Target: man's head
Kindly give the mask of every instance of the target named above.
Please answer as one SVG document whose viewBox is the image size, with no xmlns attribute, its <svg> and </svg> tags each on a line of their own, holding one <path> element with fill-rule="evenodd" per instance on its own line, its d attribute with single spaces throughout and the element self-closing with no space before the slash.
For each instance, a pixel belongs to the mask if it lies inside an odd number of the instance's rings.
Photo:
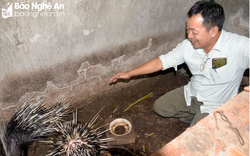
<svg viewBox="0 0 250 156">
<path fill-rule="evenodd" d="M 190 9 L 188 13 L 188 17 L 190 18 L 195 15 L 200 14 L 203 18 L 203 24 L 206 28 L 208 32 L 212 27 L 216 26 L 220 29 L 218 30 L 221 31 L 224 23 L 225 19 L 224 11 L 221 5 L 217 3 L 212 0 L 203 0 L 195 3 Z"/>
<path fill-rule="evenodd" d="M 204 1 L 199 1 L 194 4 L 191 8 L 188 13 L 187 24 L 187 31 L 188 37 L 192 44 L 193 44 L 194 48 L 201 48 L 207 53 L 212 49 L 214 45 L 217 41 L 220 35 L 220 33 L 222 29 L 225 18 L 224 12 L 222 7 L 218 4 L 213 1 L 209 1 L 203 0 Z"/>
</svg>

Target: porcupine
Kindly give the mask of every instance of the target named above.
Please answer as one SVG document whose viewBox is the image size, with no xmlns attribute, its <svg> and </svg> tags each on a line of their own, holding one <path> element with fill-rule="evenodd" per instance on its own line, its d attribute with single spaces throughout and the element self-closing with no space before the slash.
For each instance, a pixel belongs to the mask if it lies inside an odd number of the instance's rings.
<svg viewBox="0 0 250 156">
<path fill-rule="evenodd" d="M 55 149 L 49 154 L 45 156 L 96 156 L 101 150 L 111 148 L 111 146 L 108 146 L 107 143 L 114 140 L 111 138 L 103 138 L 104 134 L 110 129 L 104 130 L 102 130 L 106 125 L 101 126 L 97 128 L 93 128 L 96 126 L 94 124 L 99 116 L 101 109 L 91 120 L 90 122 L 83 125 L 82 123 L 78 122 L 77 121 L 77 112 L 76 110 L 76 115 L 74 115 L 73 120 L 68 123 L 58 123 L 58 127 L 57 130 L 60 135 L 59 136 L 55 141 L 54 143 Z"/>
<path fill-rule="evenodd" d="M 64 99 L 57 102 L 54 107 L 47 108 L 42 101 L 28 101 L 23 104 L 20 109 L 16 111 L 8 123 L 5 130 L 0 134 L 1 138 L 2 146 L 2 154 L 8 156 L 26 156 L 28 153 L 28 148 L 31 143 L 37 140 L 40 141 L 56 133 L 55 128 L 57 122 L 61 121 L 64 116 L 65 116 L 67 112 L 67 108 L 69 107 L 69 102 Z"/>
</svg>

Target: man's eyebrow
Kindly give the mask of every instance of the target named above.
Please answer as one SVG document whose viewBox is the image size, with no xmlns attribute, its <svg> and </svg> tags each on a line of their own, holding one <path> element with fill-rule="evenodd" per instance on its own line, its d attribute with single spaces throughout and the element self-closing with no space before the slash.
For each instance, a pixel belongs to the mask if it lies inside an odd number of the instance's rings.
<svg viewBox="0 0 250 156">
<path fill-rule="evenodd" d="M 198 30 L 194 28 L 189 28 L 187 25 L 187 29 L 194 30 Z"/>
</svg>

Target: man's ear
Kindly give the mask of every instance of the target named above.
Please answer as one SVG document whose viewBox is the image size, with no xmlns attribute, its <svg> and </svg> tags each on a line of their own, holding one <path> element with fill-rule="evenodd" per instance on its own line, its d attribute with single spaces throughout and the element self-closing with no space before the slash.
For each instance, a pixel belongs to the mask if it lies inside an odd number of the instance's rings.
<svg viewBox="0 0 250 156">
<path fill-rule="evenodd" d="M 218 34 L 219 30 L 218 26 L 215 26 L 210 29 L 210 34 L 211 32 L 212 37 L 214 37 Z"/>
</svg>

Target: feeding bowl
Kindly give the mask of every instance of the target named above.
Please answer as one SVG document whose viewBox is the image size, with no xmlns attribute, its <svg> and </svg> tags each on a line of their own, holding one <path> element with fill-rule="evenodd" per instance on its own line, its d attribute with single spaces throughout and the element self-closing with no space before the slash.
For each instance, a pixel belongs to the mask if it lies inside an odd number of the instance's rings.
<svg viewBox="0 0 250 156">
<path fill-rule="evenodd" d="M 122 136 L 127 134 L 131 131 L 132 127 L 131 123 L 126 119 L 122 118 L 118 118 L 114 120 L 110 123 L 109 127 L 110 131 L 113 135 L 119 136 Z"/>
</svg>

